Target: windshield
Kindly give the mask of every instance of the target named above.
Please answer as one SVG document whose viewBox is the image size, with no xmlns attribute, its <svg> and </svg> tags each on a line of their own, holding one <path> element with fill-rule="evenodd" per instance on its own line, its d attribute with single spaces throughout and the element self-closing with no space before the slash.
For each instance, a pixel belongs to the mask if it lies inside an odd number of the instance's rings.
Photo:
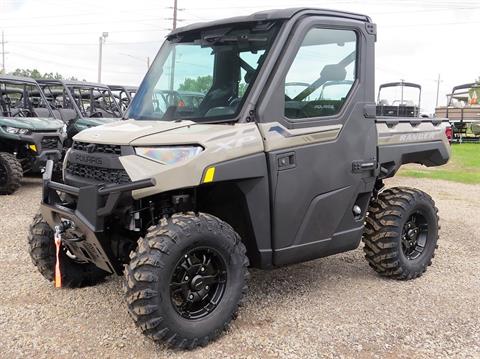
<svg viewBox="0 0 480 359">
<path fill-rule="evenodd" d="M 8 81 L 0 80 L 0 112 L 1 116 L 6 117 L 53 117 L 50 107 L 49 107 L 45 98 L 37 85 L 32 83 L 24 83 L 13 81 Z"/>
<path fill-rule="evenodd" d="M 167 40 L 157 56 L 132 103 L 127 113 L 127 117 L 139 120 L 162 120 L 166 121 L 188 119 L 199 122 L 218 121 L 234 118 L 238 113 L 245 97 L 252 85 L 266 56 L 277 31 L 277 23 L 250 23 L 207 31 L 182 34 L 177 38 Z"/>
</svg>

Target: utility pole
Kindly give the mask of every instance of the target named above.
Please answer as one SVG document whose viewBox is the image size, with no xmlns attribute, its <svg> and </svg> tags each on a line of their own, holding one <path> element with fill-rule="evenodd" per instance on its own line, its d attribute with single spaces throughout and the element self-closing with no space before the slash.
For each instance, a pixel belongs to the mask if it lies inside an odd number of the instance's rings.
<svg viewBox="0 0 480 359">
<path fill-rule="evenodd" d="M 2 56 L 2 72 L 0 73 L 6 74 L 5 63 L 5 55 L 9 53 L 5 52 L 5 44 L 7 43 L 4 38 L 4 31 L 2 30 L 1 42 L 2 52 L 1 50 Z"/>
<path fill-rule="evenodd" d="M 105 43 L 106 39 L 108 36 L 108 32 L 104 32 L 103 31 L 102 36 L 99 37 L 99 53 L 98 72 L 98 83 L 101 83 L 101 79 L 102 63 L 102 58 L 103 44 Z"/>
<path fill-rule="evenodd" d="M 170 85 L 170 92 L 171 90 L 173 93 L 174 88 L 174 79 L 176 51 L 175 47 L 173 47 L 172 52 L 171 68 Z M 173 13 L 173 17 L 172 30 L 175 30 L 177 26 L 177 17 L 178 7 L 177 0 L 174 0 Z M 174 101 L 174 97 L 172 92 L 170 97 L 172 100 L 172 102 Z M 174 105 L 175 104 L 171 103 L 170 105 Z"/>
<path fill-rule="evenodd" d="M 177 13 L 178 9 L 177 0 L 174 0 L 173 13 L 173 22 L 172 29 L 174 30 L 176 29 L 177 17 Z"/>
<path fill-rule="evenodd" d="M 437 83 L 436 101 L 436 107 L 438 107 L 439 94 L 440 82 L 442 82 L 441 79 L 440 74 L 438 74 Z"/>
</svg>

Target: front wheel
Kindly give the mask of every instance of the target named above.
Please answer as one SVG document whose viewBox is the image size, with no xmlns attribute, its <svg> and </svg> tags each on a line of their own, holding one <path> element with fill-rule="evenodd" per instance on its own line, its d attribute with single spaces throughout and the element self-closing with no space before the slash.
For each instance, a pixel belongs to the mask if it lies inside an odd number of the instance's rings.
<svg viewBox="0 0 480 359">
<path fill-rule="evenodd" d="M 249 263 L 245 254 L 246 250 L 238 235 L 228 224 L 213 216 L 202 213 L 197 215 L 193 214 L 177 214 L 168 219 L 164 219 L 158 226 L 149 228 L 147 235 L 139 240 L 137 249 L 131 254 L 131 260 L 125 271 L 125 294 L 129 311 L 136 324 L 144 334 L 156 341 L 165 341 L 169 346 L 188 349 L 203 345 L 216 338 L 224 331 L 236 313 L 240 302 L 246 291 L 247 268 Z"/>
<path fill-rule="evenodd" d="M 56 259 L 54 236 L 53 231 L 40 213 L 35 216 L 29 229 L 28 242 L 28 250 L 33 263 L 44 278 L 50 281 L 54 281 L 54 274 Z M 100 269 L 93 264 L 79 262 L 62 246 L 60 253 L 60 263 L 62 282 L 62 286 L 72 288 L 94 285 L 104 280 L 108 273 Z"/>
<path fill-rule="evenodd" d="M 15 156 L 9 153 L 0 152 L 0 195 L 8 195 L 12 194 L 20 187 L 23 176 L 23 171 L 22 166 Z"/>
<path fill-rule="evenodd" d="M 371 267 L 382 276 L 405 280 L 417 278 L 422 275 L 431 264 L 437 244 L 439 227 L 438 211 L 432 198 L 427 194 L 417 189 L 402 187 L 386 189 L 379 194 L 378 198 L 370 205 L 363 238 L 365 256 Z"/>
</svg>

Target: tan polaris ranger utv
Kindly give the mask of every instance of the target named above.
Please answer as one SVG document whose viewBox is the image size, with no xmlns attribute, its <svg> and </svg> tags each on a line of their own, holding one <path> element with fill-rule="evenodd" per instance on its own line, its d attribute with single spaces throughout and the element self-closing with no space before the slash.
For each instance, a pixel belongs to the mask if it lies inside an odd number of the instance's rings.
<svg viewBox="0 0 480 359">
<path fill-rule="evenodd" d="M 439 119 L 377 117 L 374 93 L 374 47 L 377 29 L 368 16 L 320 9 L 289 9 L 262 12 L 247 16 L 187 26 L 169 34 L 122 121 L 83 131 L 76 136 L 64 162 L 64 183 L 52 182 L 49 165 L 44 177 L 41 210 L 31 225 L 29 240 L 31 257 L 43 276 L 69 287 L 95 284 L 110 274 L 125 275 L 125 298 L 133 320 L 147 336 L 175 347 L 193 348 L 215 339 L 233 318 L 247 289 L 248 267 L 269 268 L 310 260 L 357 248 L 363 237 L 366 257 L 371 267 L 383 276 L 399 279 L 412 279 L 421 276 L 431 262 L 438 240 L 438 220 L 436 207 L 430 195 L 413 188 L 382 189 L 382 180 L 393 176 L 403 163 L 420 163 L 430 167 L 447 163 L 450 149 L 445 133 L 446 123 Z M 161 91 L 203 91 L 204 96 L 197 106 L 181 106 L 177 100 L 165 107 L 157 99 Z M 329 96 L 320 96 L 323 89 L 334 81 L 349 84 L 328 90 Z M 308 83 L 294 92 L 291 86 L 286 96 L 285 83 Z"/>
</svg>

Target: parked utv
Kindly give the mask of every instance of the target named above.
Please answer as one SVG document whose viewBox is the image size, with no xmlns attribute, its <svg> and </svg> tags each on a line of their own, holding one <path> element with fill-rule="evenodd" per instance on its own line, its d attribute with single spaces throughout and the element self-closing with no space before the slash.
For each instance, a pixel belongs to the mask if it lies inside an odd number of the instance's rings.
<svg viewBox="0 0 480 359">
<path fill-rule="evenodd" d="M 125 275 L 125 297 L 131 317 L 146 336 L 176 347 L 194 348 L 218 337 L 232 320 L 247 289 L 248 267 L 271 268 L 310 260 L 357 248 L 363 236 L 365 255 L 371 267 L 383 276 L 404 280 L 420 277 L 431 263 L 438 239 L 438 213 L 431 196 L 417 189 L 402 187 L 383 190 L 383 180 L 393 176 L 402 164 L 414 162 L 434 167 L 448 162 L 450 149 L 445 133 L 446 122 L 440 119 L 377 117 L 374 93 L 374 47 L 377 29 L 368 16 L 320 9 L 284 9 L 183 27 L 170 33 L 136 94 L 123 120 L 78 133 L 64 163 L 64 185 L 50 180 L 50 167 L 45 174 L 41 211 L 31 225 L 29 241 L 32 260 L 44 277 L 71 288 L 96 283 L 111 274 Z M 209 79 L 201 101 L 192 109 L 172 103 L 164 110 L 154 105 L 158 91 L 179 91 L 183 83 L 202 83 Z M 326 98 L 320 96 L 324 83 L 350 81 Z M 285 94 L 286 83 L 308 83 L 300 92 Z M 58 247 L 58 258 L 56 262 L 54 237 Z"/>
<path fill-rule="evenodd" d="M 23 174 L 27 172 L 39 172 L 49 158 L 56 162 L 61 158 L 62 144 L 65 135 L 64 124 L 55 119 L 47 101 L 43 96 L 35 80 L 28 78 L 4 75 L 0 75 L 0 194 L 12 194 L 20 187 Z"/>
<path fill-rule="evenodd" d="M 122 112 L 126 111 L 134 96 L 138 90 L 138 87 L 129 86 L 113 85 L 108 85 L 109 89 L 110 89 Z"/>
<path fill-rule="evenodd" d="M 120 119 L 123 114 L 113 95 L 107 86 L 100 84 L 77 81 L 57 80 L 37 80 L 42 89 L 53 110 L 55 117 L 62 120 L 67 126 L 67 139 L 65 143 L 65 147 L 70 147 L 72 143 L 72 139 L 76 134 L 85 129 L 112 122 Z"/>
</svg>

